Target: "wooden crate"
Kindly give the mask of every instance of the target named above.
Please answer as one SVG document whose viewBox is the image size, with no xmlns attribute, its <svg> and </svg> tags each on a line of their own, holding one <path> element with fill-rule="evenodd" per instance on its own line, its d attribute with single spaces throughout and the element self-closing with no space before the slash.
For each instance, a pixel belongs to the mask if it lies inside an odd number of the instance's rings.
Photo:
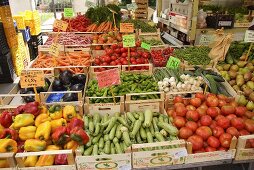
<svg viewBox="0 0 254 170">
<path fill-rule="evenodd" d="M 129 66 L 127 65 L 122 65 L 122 67 L 121 72 L 124 73 L 131 73 L 142 74 L 149 75 L 153 75 L 153 65 L 151 64 L 139 64 L 137 65 L 130 65 L 130 69 L 134 68 L 134 70 L 130 70 L 129 72 Z M 146 71 L 146 69 L 142 70 L 135 70 L 136 67 L 144 67 L 144 66 L 148 68 Z"/>
<path fill-rule="evenodd" d="M 254 139 L 254 135 L 248 135 L 244 136 L 239 136 L 237 145 L 236 150 L 235 160 L 253 160 L 254 158 L 254 149 L 252 148 L 246 148 L 246 143 L 248 139 L 252 139 L 252 140 Z"/>
<path fill-rule="evenodd" d="M 35 152 L 31 152 L 17 153 L 15 157 L 17 162 L 17 169 L 20 170 L 50 170 L 48 169 L 57 170 L 76 170 L 76 164 L 74 158 L 74 156 L 72 150 L 53 150 L 51 151 L 47 151 Z M 60 154 L 66 154 L 68 155 L 67 159 L 68 163 L 68 165 L 54 165 L 50 166 L 36 167 L 25 167 L 24 164 L 23 158 L 27 157 L 28 156 L 34 156 L 51 155 L 57 155 Z"/>
<path fill-rule="evenodd" d="M 52 87 L 52 83 L 48 90 L 48 92 L 44 92 L 40 93 L 41 101 L 44 103 L 50 103 L 47 101 L 50 96 L 50 95 L 59 94 L 65 94 L 70 93 L 79 95 L 78 96 L 77 104 L 78 103 L 82 103 L 84 100 L 85 94 L 85 90 L 88 82 L 89 76 L 89 68 L 87 67 L 72 66 L 69 66 L 65 67 L 58 67 L 54 68 L 54 75 L 55 77 L 58 76 L 61 70 L 66 70 L 72 68 L 79 68 L 83 69 L 83 74 L 87 75 L 86 76 L 86 80 L 83 92 L 82 94 L 82 91 L 53 91 Z M 69 101 L 71 102 L 64 102 L 67 103 L 71 103 L 74 101 Z M 59 103 L 57 102 L 52 102 L 55 103 Z"/>
<path fill-rule="evenodd" d="M 15 153 L 1 153 L 0 155 L 0 159 L 6 159 L 9 166 L 8 168 L 0 168 L 2 170 L 16 170 L 16 162 L 14 157 L 15 155 Z"/>
<path fill-rule="evenodd" d="M 235 137 L 233 137 L 231 142 L 230 147 L 228 151 L 216 151 L 212 152 L 198 153 L 193 154 L 192 151 L 192 145 L 190 142 L 186 142 L 188 154 L 188 156 L 186 156 L 185 163 L 186 164 L 197 163 L 213 161 L 228 161 L 232 162 L 233 158 L 234 159 L 236 151 L 237 138 Z"/>
</svg>

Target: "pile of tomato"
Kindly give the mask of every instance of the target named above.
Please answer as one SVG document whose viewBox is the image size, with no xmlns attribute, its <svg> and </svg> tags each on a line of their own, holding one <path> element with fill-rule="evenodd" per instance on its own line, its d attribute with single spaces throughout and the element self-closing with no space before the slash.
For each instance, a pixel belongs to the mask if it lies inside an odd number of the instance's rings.
<svg viewBox="0 0 254 170">
<path fill-rule="evenodd" d="M 98 66 L 112 66 L 123 65 L 127 65 L 129 64 L 128 59 L 128 49 L 123 47 L 122 43 L 118 43 L 120 44 L 114 44 L 109 48 L 107 48 L 103 51 L 105 51 L 105 55 L 95 57 L 94 64 Z M 137 44 L 136 43 L 136 47 L 131 47 L 130 50 L 130 64 L 132 65 L 147 64 L 149 63 L 150 53 L 142 50 L 138 50 L 137 48 Z M 137 66 L 136 68 L 132 67 L 132 69 L 139 70 L 148 69 L 147 66 Z M 100 71 L 106 70 L 105 69 L 105 68 L 101 68 L 99 69 L 104 69 Z"/>
<path fill-rule="evenodd" d="M 170 56 L 171 55 L 173 54 L 174 49 L 170 47 L 167 48 L 163 50 L 162 49 L 156 50 L 151 50 L 151 53 L 152 61 L 155 67 L 165 67 L 167 63 L 168 59 Z"/>
<path fill-rule="evenodd" d="M 194 153 L 215 151 L 220 150 L 228 150 L 230 147 L 231 141 L 234 136 L 237 137 L 244 135 L 254 134 L 254 112 L 248 111 L 245 106 L 239 106 L 235 100 L 222 95 L 218 95 L 212 94 L 205 95 L 202 93 L 197 93 L 194 98 L 188 99 L 183 99 L 182 97 L 178 96 L 174 98 L 174 107 L 167 110 L 168 115 L 173 118 L 174 125 L 179 129 L 179 138 L 184 139 L 192 143 L 192 148 Z M 246 148 L 254 148 L 254 140 L 248 140 L 246 144 Z"/>
</svg>

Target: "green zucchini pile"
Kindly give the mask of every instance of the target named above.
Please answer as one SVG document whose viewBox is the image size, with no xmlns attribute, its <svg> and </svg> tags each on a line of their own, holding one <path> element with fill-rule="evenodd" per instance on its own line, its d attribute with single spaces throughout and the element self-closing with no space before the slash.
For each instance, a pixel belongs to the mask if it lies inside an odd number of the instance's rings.
<svg viewBox="0 0 254 170">
<path fill-rule="evenodd" d="M 118 154 L 125 153 L 132 144 L 152 143 L 155 142 L 169 141 L 177 139 L 178 129 L 172 125 L 167 115 L 162 114 L 148 110 L 144 111 L 146 112 L 129 112 L 125 114 L 127 118 L 119 113 L 115 113 L 112 117 L 107 114 L 102 116 L 98 113 L 91 115 L 85 115 L 83 119 L 85 123 L 85 129 L 90 138 L 89 142 L 85 146 L 81 146 L 79 149 L 84 156 L 94 155 L 113 154 Z M 147 148 L 143 150 L 150 150 Z"/>
</svg>

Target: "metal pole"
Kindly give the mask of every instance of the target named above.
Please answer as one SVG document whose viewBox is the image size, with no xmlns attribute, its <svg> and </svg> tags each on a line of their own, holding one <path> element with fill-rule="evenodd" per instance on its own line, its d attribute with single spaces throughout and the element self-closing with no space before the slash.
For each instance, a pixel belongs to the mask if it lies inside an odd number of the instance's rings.
<svg viewBox="0 0 254 170">
<path fill-rule="evenodd" d="M 52 0 L 53 6 L 53 11 L 55 19 L 57 18 L 56 15 L 55 0 Z"/>
</svg>

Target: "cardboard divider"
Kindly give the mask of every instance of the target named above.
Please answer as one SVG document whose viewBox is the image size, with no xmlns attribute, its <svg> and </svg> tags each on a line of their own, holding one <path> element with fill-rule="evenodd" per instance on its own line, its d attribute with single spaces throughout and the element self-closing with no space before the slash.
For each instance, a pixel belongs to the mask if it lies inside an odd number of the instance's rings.
<svg viewBox="0 0 254 170">
<path fill-rule="evenodd" d="M 253 134 L 251 135 L 239 136 L 237 145 L 236 149 L 236 153 L 235 160 L 253 160 L 254 158 L 254 149 L 252 148 L 246 148 L 246 143 L 247 145 L 248 140 L 252 140 L 254 139 L 254 135 Z"/>
<path fill-rule="evenodd" d="M 15 157 L 15 153 L 11 152 L 9 153 L 1 153 L 0 155 L 0 159 L 2 160 L 6 159 L 7 161 L 8 167 L 4 168 L 0 168 L 2 170 L 16 170 L 16 163 L 14 155 Z"/>
<path fill-rule="evenodd" d="M 52 150 L 50 151 L 32 152 L 17 153 L 15 157 L 15 158 L 17 162 L 17 169 L 20 170 L 43 170 L 47 169 L 62 170 L 76 170 L 76 166 L 74 156 L 72 150 Z M 54 165 L 50 166 L 36 167 L 25 167 L 23 159 L 28 156 L 34 156 L 51 155 L 57 155 L 60 154 L 67 154 L 67 157 L 68 165 Z"/>
</svg>

